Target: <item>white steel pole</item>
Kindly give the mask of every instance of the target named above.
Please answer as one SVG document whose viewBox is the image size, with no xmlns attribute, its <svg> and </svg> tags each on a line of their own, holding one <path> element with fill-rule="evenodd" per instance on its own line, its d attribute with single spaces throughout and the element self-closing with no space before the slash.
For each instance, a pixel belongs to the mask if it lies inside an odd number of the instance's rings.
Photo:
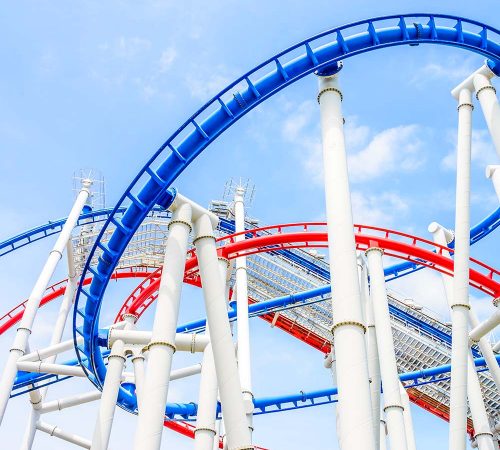
<svg viewBox="0 0 500 450">
<path fill-rule="evenodd" d="M 121 384 L 121 380 L 124 366 L 126 362 L 125 351 L 125 345 L 123 341 L 118 340 L 113 343 L 108 360 L 107 370 L 96 420 L 92 442 L 91 450 L 105 450 L 108 448 L 118 395 Z M 126 322 L 125 329 L 129 329 L 133 328 L 135 321 L 135 316 L 127 315 L 124 318 Z"/>
<path fill-rule="evenodd" d="M 494 350 L 491 346 L 487 338 L 484 336 L 479 338 L 475 341 L 472 337 L 471 340 L 477 343 L 485 360 L 499 393 L 500 391 L 500 368 L 494 354 Z M 428 230 L 432 233 L 434 241 L 435 242 L 440 245 L 445 246 L 453 240 L 453 234 L 438 223 L 434 222 L 429 225 Z M 443 273 L 442 278 L 448 303 L 451 308 L 453 296 L 453 281 L 451 277 L 444 274 Z M 471 306 L 468 317 L 470 326 L 474 329 L 479 326 L 479 322 L 475 313 Z M 444 256 L 450 256 L 450 252 L 443 251 Z M 472 332 L 468 334 L 470 338 Z"/>
<path fill-rule="evenodd" d="M 481 387 L 479 381 L 468 384 L 469 393 L 468 397 L 469 401 L 469 405 L 474 426 L 474 436 L 479 450 L 496 450 L 494 445 L 493 434 L 491 431 L 487 413 L 485 407 Z M 478 380 L 477 375 L 471 353 L 469 350 L 468 359 L 468 377 L 472 380 Z"/>
<path fill-rule="evenodd" d="M 253 430 L 253 399 L 251 375 L 251 360 L 250 337 L 248 310 L 248 286 L 246 256 L 240 256 L 235 259 L 236 292 L 237 314 L 237 325 L 238 367 L 245 407 L 248 412 L 247 417 L 251 434 Z M 235 233 L 245 232 L 244 187 L 237 187 L 234 199 L 235 225 Z M 235 239 L 236 243 L 245 239 L 245 234 L 240 234 Z"/>
<path fill-rule="evenodd" d="M 131 357 L 131 361 L 133 365 L 134 371 L 134 378 L 136 391 L 137 405 L 139 412 L 142 407 L 142 401 L 144 394 L 145 367 L 145 358 L 142 352 Z"/>
<path fill-rule="evenodd" d="M 491 179 L 494 186 L 495 191 L 499 200 L 500 200 L 500 165 L 488 165 L 486 169 L 486 177 Z"/>
<path fill-rule="evenodd" d="M 101 391 L 96 389 L 85 394 L 79 394 L 74 396 L 51 401 L 49 402 L 44 402 L 39 410 L 40 414 L 43 414 L 51 412 L 58 411 L 98 400 L 101 398 Z"/>
<path fill-rule="evenodd" d="M 44 422 L 39 421 L 37 424 L 37 429 L 57 438 L 87 449 L 91 449 L 91 443 L 90 441 L 72 433 L 68 433 L 56 426 L 48 424 Z"/>
<path fill-rule="evenodd" d="M 358 268 L 360 276 L 360 282 L 361 296 L 364 306 L 364 314 L 367 331 L 366 336 L 369 376 L 370 376 L 370 386 L 374 433 L 375 443 L 377 449 L 380 445 L 380 403 L 381 381 L 378 346 L 377 343 L 375 322 L 374 318 L 373 305 L 370 296 L 368 278 L 368 270 L 364 260 L 360 253 L 358 256 Z"/>
<path fill-rule="evenodd" d="M 183 282 L 188 239 L 191 228 L 192 209 L 189 203 L 182 202 L 174 211 L 169 227 L 169 234 L 166 245 L 164 263 L 161 278 L 152 333 L 152 339 L 149 345 L 148 361 L 143 393 L 142 407 L 139 411 L 137 428 L 135 436 L 134 446 L 135 450 L 156 450 L 160 448 L 166 407 L 172 359 L 175 349 L 175 339 L 181 293 Z"/>
<path fill-rule="evenodd" d="M 490 70 L 489 73 L 476 73 L 473 78 L 474 89 L 476 92 L 476 97 L 479 101 L 491 136 L 498 155 L 500 156 L 500 107 L 496 95 L 496 91 L 490 79 L 494 75 Z"/>
<path fill-rule="evenodd" d="M 482 322 L 477 325 L 470 333 L 470 338 L 475 342 L 477 342 L 483 337 L 497 327 L 500 323 L 500 309 L 498 306 L 500 302 L 500 297 L 494 299 L 494 306 L 496 306 L 496 310 L 489 318 Z"/>
<path fill-rule="evenodd" d="M 228 317 L 225 296 L 225 287 L 221 278 L 217 260 L 217 254 L 211 219 L 207 214 L 202 214 L 195 223 L 195 231 L 196 237 L 194 241 L 196 248 L 200 273 L 202 281 L 205 304 L 215 365 L 229 448 L 242 450 L 253 449 L 251 438 L 241 391 L 241 384 L 239 379 L 236 359 Z"/>
<path fill-rule="evenodd" d="M 453 297 L 451 306 L 452 332 L 450 407 L 449 450 L 465 450 L 467 438 L 467 370 L 469 347 L 468 325 L 469 297 L 469 261 L 470 239 L 470 172 L 471 150 L 472 116 L 473 105 L 471 91 L 467 89 L 462 89 L 459 94 L 458 117 L 458 128 L 456 192 L 455 228 L 454 278 L 453 283 Z"/>
<path fill-rule="evenodd" d="M 82 181 L 82 188 L 79 193 L 64 225 L 53 248 L 50 252 L 45 264 L 38 278 L 28 299 L 24 313 L 16 333 L 16 335 L 0 380 L 0 423 L 1 425 L 6 408 L 17 372 L 17 360 L 25 354 L 26 348 L 28 341 L 40 302 L 54 272 L 56 267 L 62 256 L 63 250 L 70 238 L 72 230 L 76 224 L 82 209 L 86 201 L 90 194 L 90 188 L 92 184 L 92 180 L 86 179 Z"/>
<path fill-rule="evenodd" d="M 62 338 L 66 322 L 73 303 L 77 285 L 77 274 L 75 268 L 73 250 L 73 245 L 70 238 L 66 245 L 66 251 L 68 271 L 68 279 L 65 291 L 55 324 L 50 344 L 51 347 L 61 343 Z M 21 445 L 20 450 L 27 450 L 31 449 L 34 441 L 36 430 L 36 424 L 40 416 L 39 409 L 41 408 L 42 402 L 48 390 L 48 385 L 40 390 L 38 389 L 29 392 L 32 408 L 26 431 Z M 47 358 L 44 362 L 53 363 L 57 360 L 57 353 Z"/>
<path fill-rule="evenodd" d="M 213 450 L 214 438 L 217 434 L 215 427 L 217 396 L 218 391 L 214 360 L 212 349 L 210 343 L 205 349 L 203 359 L 200 381 L 199 398 L 196 424 L 195 435 L 195 450 Z"/>
<path fill-rule="evenodd" d="M 480 434 L 479 439 L 476 441 L 480 449 L 490 449 L 493 440 L 490 432 L 490 437 L 486 434 L 489 427 L 486 410 L 484 402 L 479 379 L 469 349 L 468 354 L 467 369 L 468 373 L 467 380 L 467 387 L 470 410 L 475 429 Z M 433 234 L 433 238 L 436 243 L 440 245 L 445 246 L 453 240 L 453 234 L 435 222 L 429 225 L 428 230 Z M 446 298 L 451 309 L 453 295 L 453 279 L 443 273 L 442 278 L 445 289 Z M 481 339 L 481 350 L 487 362 L 488 360 L 487 355 L 491 354 L 495 365 L 498 370 L 498 365 L 489 344 L 485 339 Z M 471 308 L 469 311 L 469 321 L 473 324 L 477 319 Z M 444 256 L 449 256 L 449 252 L 443 251 Z M 493 367 L 491 373 L 495 373 Z"/>
<path fill-rule="evenodd" d="M 373 246 L 366 251 L 370 277 L 370 292 L 374 315 L 380 364 L 380 370 L 383 388 L 384 408 L 387 424 L 389 440 L 391 449 L 404 450 L 408 449 L 404 416 L 404 408 L 401 398 L 400 385 L 389 313 L 382 257 L 383 250 Z"/>
<path fill-rule="evenodd" d="M 339 404 L 342 412 L 341 435 L 344 443 L 343 450 L 371 450 L 375 449 L 365 337 L 366 328 L 363 322 L 362 309 L 356 263 L 356 253 L 343 127 L 343 120 L 341 108 L 342 97 L 337 76 L 319 76 L 319 88 L 318 101 L 320 105 L 324 175 L 330 262 L 330 273 L 332 282 L 332 304 L 334 323 L 332 329 L 336 352 L 336 369 L 339 392 Z"/>
<path fill-rule="evenodd" d="M 400 381 L 400 393 L 404 410 L 404 418 L 405 426 L 408 448 L 408 450 L 416 450 L 416 443 L 413 425 L 413 421 L 411 411 L 411 407 L 408 395 L 404 387 Z"/>
</svg>

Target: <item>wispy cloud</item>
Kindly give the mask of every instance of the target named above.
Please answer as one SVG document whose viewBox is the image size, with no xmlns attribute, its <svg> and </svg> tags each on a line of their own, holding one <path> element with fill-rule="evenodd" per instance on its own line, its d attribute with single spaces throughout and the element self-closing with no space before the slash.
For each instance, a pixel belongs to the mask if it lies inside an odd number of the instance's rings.
<svg viewBox="0 0 500 450">
<path fill-rule="evenodd" d="M 195 67 L 191 68 L 190 73 L 186 76 L 185 83 L 192 97 L 197 99 L 206 101 L 215 95 L 237 77 L 235 69 L 229 68 L 223 64 L 220 64 L 214 67 L 209 67 L 200 64 Z"/>
<path fill-rule="evenodd" d="M 364 224 L 389 227 L 393 226 L 396 222 L 401 221 L 401 217 L 407 214 L 410 208 L 407 202 L 397 194 L 393 192 L 385 192 L 374 194 L 369 194 L 354 190 L 351 194 L 352 209 L 354 222 Z"/>
<path fill-rule="evenodd" d="M 166 73 L 172 66 L 177 56 L 177 52 L 175 48 L 173 47 L 169 47 L 163 51 L 160 57 L 158 62 L 159 68 L 159 72 L 162 73 Z"/>
<path fill-rule="evenodd" d="M 440 80 L 452 83 L 457 83 L 464 79 L 477 69 L 477 60 L 473 57 L 460 58 L 457 56 L 450 56 L 442 60 L 433 59 L 420 67 L 410 81 L 411 84 L 417 87 L 423 87 L 430 83 Z"/>
<path fill-rule="evenodd" d="M 152 45 L 150 40 L 139 37 L 129 37 L 121 36 L 112 41 L 104 43 L 99 46 L 100 50 L 116 58 L 131 59 L 135 58 L 138 55 L 151 49 Z"/>
</svg>

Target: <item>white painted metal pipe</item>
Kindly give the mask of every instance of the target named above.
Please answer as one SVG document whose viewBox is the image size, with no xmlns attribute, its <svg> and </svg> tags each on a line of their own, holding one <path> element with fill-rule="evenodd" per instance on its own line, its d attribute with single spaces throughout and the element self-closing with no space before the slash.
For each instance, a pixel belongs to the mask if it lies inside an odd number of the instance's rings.
<svg viewBox="0 0 500 450">
<path fill-rule="evenodd" d="M 500 368 L 495 357 L 494 352 L 487 338 L 485 336 L 480 338 L 477 343 L 485 360 L 498 391 L 500 392 Z M 428 231 L 432 233 L 434 242 L 442 246 L 445 246 L 453 240 L 454 236 L 451 232 L 435 221 L 428 226 Z M 453 279 L 449 276 L 442 273 L 442 278 L 448 303 L 451 309 L 453 295 Z M 473 329 L 480 325 L 471 304 L 471 307 L 468 314 L 469 323 Z M 451 257 L 450 251 L 443 251 L 443 255 Z M 475 377 L 477 380 L 477 375 Z"/>
<path fill-rule="evenodd" d="M 252 449 L 250 434 L 243 401 L 237 365 L 227 311 L 225 296 L 225 286 L 221 278 L 219 267 L 212 222 L 208 215 L 202 215 L 195 223 L 195 231 L 196 237 L 194 241 L 196 247 L 207 316 L 207 323 L 209 327 L 212 348 L 214 356 L 217 377 L 229 448 L 234 449 Z"/>
<path fill-rule="evenodd" d="M 203 358 L 200 382 L 199 396 L 195 435 L 195 450 L 212 450 L 214 445 L 214 439 L 217 434 L 215 427 L 218 388 L 213 353 L 210 344 L 205 349 Z"/>
<path fill-rule="evenodd" d="M 41 415 L 49 412 L 58 411 L 78 405 L 95 401 L 101 399 L 101 391 L 96 390 L 81 394 L 65 398 L 55 400 L 43 403 L 39 411 Z"/>
<path fill-rule="evenodd" d="M 17 362 L 19 358 L 25 354 L 28 341 L 40 302 L 58 263 L 62 257 L 62 253 L 67 243 L 71 236 L 71 232 L 77 222 L 78 218 L 85 203 L 90 193 L 91 180 L 85 179 L 82 183 L 83 186 L 79 193 L 64 225 L 53 248 L 50 252 L 45 264 L 34 286 L 28 299 L 24 313 L 19 325 L 18 329 L 0 380 L 0 424 L 1 424 L 17 372 Z"/>
<path fill-rule="evenodd" d="M 22 361 L 17 363 L 18 370 L 23 371 L 37 373 L 45 373 L 62 375 L 80 377 L 86 377 L 85 373 L 81 367 L 75 366 L 70 366 L 59 364 L 45 363 L 41 361 L 35 362 L 26 361 Z"/>
<path fill-rule="evenodd" d="M 486 177 L 491 179 L 494 186 L 495 191 L 499 200 L 500 200 L 500 165 L 488 165 L 486 168 Z"/>
<path fill-rule="evenodd" d="M 37 429 L 67 442 L 74 444 L 83 448 L 90 449 L 91 447 L 91 442 L 88 440 L 75 434 L 70 433 L 66 432 L 55 425 L 53 425 L 40 421 L 37 424 Z"/>
<path fill-rule="evenodd" d="M 117 340 L 121 340 L 127 344 L 134 345 L 149 345 L 153 338 L 152 332 L 148 331 L 126 330 L 118 330 L 112 329 L 109 334 L 108 347 L 113 345 Z M 177 333 L 173 340 L 177 351 L 184 351 L 193 353 L 198 352 L 203 352 L 209 341 L 208 336 L 194 333 Z"/>
<path fill-rule="evenodd" d="M 363 306 L 365 322 L 367 329 L 366 338 L 368 365 L 370 380 L 370 388 L 372 409 L 375 444 L 377 448 L 380 446 L 380 404 L 381 380 L 378 348 L 376 337 L 376 330 L 372 303 L 369 292 L 368 271 L 366 264 L 362 256 L 361 252 L 358 252 L 358 271 L 360 278 L 360 289 Z"/>
<path fill-rule="evenodd" d="M 474 426 L 474 437 L 477 443 L 479 450 L 496 450 L 494 444 L 493 435 L 490 428 L 487 412 L 484 403 L 481 387 L 479 382 L 468 382 L 468 393 L 469 405 Z M 469 350 L 468 359 L 468 380 L 478 380 L 472 356 Z"/>
<path fill-rule="evenodd" d="M 108 360 L 107 370 L 96 420 L 92 442 L 92 450 L 105 450 L 108 448 L 119 390 L 120 389 L 123 369 L 126 362 L 125 352 L 125 343 L 121 340 L 116 340 L 113 345 Z M 125 330 L 133 328 L 136 318 L 128 314 L 125 318 L 126 323 Z"/>
<path fill-rule="evenodd" d="M 379 444 L 380 450 L 387 450 L 387 429 L 385 420 L 381 418 L 380 420 L 380 424 L 379 428 L 380 428 L 379 432 L 380 438 Z"/>
<path fill-rule="evenodd" d="M 73 339 L 72 339 L 41 349 L 28 353 L 20 358 L 19 358 L 18 362 L 29 361 L 37 361 L 44 360 L 54 355 L 73 349 L 74 345 Z M 83 337 L 78 337 L 77 342 L 79 344 L 83 343 Z"/>
<path fill-rule="evenodd" d="M 406 450 L 408 449 L 404 416 L 404 407 L 401 399 L 400 384 L 391 327 L 382 257 L 383 250 L 372 246 L 366 252 L 370 277 L 370 294 L 373 307 L 380 364 L 380 370 L 383 388 L 384 408 L 388 431 L 389 440 L 391 449 Z"/>
<path fill-rule="evenodd" d="M 479 101 L 488 128 L 498 155 L 500 156 L 500 107 L 496 95 L 496 91 L 490 81 L 494 73 L 490 71 L 485 73 L 476 73 L 473 78 L 474 89 L 476 92 L 476 97 Z"/>
<path fill-rule="evenodd" d="M 237 333 L 238 355 L 238 369 L 241 382 L 242 392 L 246 410 L 250 412 L 247 415 L 248 423 L 251 434 L 253 430 L 253 400 L 251 370 L 251 360 L 250 337 L 248 309 L 248 286 L 246 256 L 239 256 L 235 261 L 236 292 L 237 312 Z M 239 233 L 245 230 L 244 188 L 238 187 L 235 192 L 234 201 L 235 223 L 235 232 Z M 235 238 L 236 242 L 245 240 L 245 234 L 240 234 Z"/>
<path fill-rule="evenodd" d="M 192 206 L 186 202 L 178 202 L 177 196 L 172 219 L 169 225 L 169 235 L 166 245 L 165 256 L 158 296 L 152 334 L 152 341 L 149 345 L 148 361 L 143 393 L 142 408 L 139 412 L 134 444 L 135 450 L 156 450 L 160 448 L 169 384 L 169 377 L 171 369 L 172 357 L 176 349 L 175 340 L 181 292 L 183 281 L 188 239 L 191 228 Z"/>
<path fill-rule="evenodd" d="M 408 450 L 416 450 L 416 441 L 414 432 L 413 421 L 411 411 L 411 407 L 408 394 L 400 381 L 400 392 L 401 396 L 402 404 L 404 408 L 404 419 Z"/>
<path fill-rule="evenodd" d="M 500 353 L 500 341 L 495 344 L 494 345 L 492 349 L 495 353 Z"/>
<path fill-rule="evenodd" d="M 337 76 L 318 76 L 319 83 L 318 101 L 320 105 L 326 206 L 327 214 L 331 280 L 335 280 L 332 284 L 332 303 L 334 322 L 332 329 L 336 351 L 336 369 L 339 392 L 339 403 L 342 411 L 341 434 L 344 450 L 362 449 L 372 450 L 376 448 L 374 440 L 369 379 L 362 309 L 357 272 L 356 254 L 351 205 L 341 106 L 342 97 Z"/>
<path fill-rule="evenodd" d="M 465 450 L 467 438 L 467 370 L 469 347 L 468 327 L 469 295 L 469 261 L 470 239 L 470 173 L 471 151 L 472 116 L 473 105 L 471 91 L 467 89 L 462 89 L 459 94 L 458 120 L 457 167 L 455 222 L 455 244 L 454 263 L 453 296 L 451 308 L 452 330 L 451 376 L 450 403 L 449 450 Z"/>
<path fill-rule="evenodd" d="M 199 374 L 202 370 L 202 364 L 198 363 L 191 366 L 189 366 L 171 371 L 170 380 L 172 381 L 188 377 Z M 206 346 L 205 349 L 206 351 Z"/>
<path fill-rule="evenodd" d="M 500 323 L 500 308 L 497 306 L 500 301 L 500 297 L 495 300 L 496 311 L 487 319 L 479 324 L 471 331 L 469 335 L 472 341 L 477 342 L 484 336 L 496 328 Z"/>
<path fill-rule="evenodd" d="M 134 369 L 134 381 L 135 385 L 137 402 L 138 410 L 142 409 L 142 400 L 144 393 L 145 367 L 145 357 L 141 354 L 137 354 L 139 355 L 134 355 L 131 359 Z"/>
</svg>

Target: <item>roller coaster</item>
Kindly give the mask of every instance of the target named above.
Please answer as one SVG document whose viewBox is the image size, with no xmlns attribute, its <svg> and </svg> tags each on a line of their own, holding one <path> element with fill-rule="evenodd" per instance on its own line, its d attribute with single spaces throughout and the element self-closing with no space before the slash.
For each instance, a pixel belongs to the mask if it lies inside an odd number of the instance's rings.
<svg viewBox="0 0 500 450">
<path fill-rule="evenodd" d="M 493 252 L 498 246 L 495 231 L 500 224 L 500 206 L 477 224 L 470 225 L 470 175 L 472 95 L 476 95 L 497 152 L 500 156 L 500 107 L 491 80 L 500 74 L 500 30 L 466 18 L 436 14 L 406 14 L 369 19 L 332 29 L 299 43 L 265 61 L 229 85 L 184 122 L 149 159 L 111 210 L 90 208 L 93 180 L 85 177 L 68 217 L 50 222 L 0 242 L 0 257 L 47 239 L 57 238 L 30 296 L 0 317 L 0 335 L 16 326 L 15 336 L 0 379 L 0 425 L 11 397 L 26 395 L 32 405 L 21 448 L 31 450 L 38 430 L 70 444 L 96 450 L 108 449 L 116 406 L 137 416 L 137 429 L 130 435 L 134 449 L 161 449 L 162 430 L 166 427 L 192 439 L 195 450 L 263 448 L 252 442 L 253 416 L 276 413 L 336 403 L 337 439 L 342 450 L 373 449 L 417 449 L 410 410 L 410 402 L 449 422 L 449 450 L 465 449 L 468 438 L 474 448 L 497 450 L 500 439 L 500 343 L 492 343 L 487 335 L 500 324 L 500 270 L 470 257 L 470 247 L 483 239 L 491 240 Z M 485 63 L 451 92 L 458 104 L 456 219 L 453 232 L 436 222 L 429 225 L 430 239 L 371 225 L 353 224 L 343 127 L 341 81 L 343 64 L 352 56 L 383 48 L 426 44 L 453 46 L 486 57 Z M 173 185 L 180 175 L 213 141 L 259 104 L 298 80 L 313 73 L 317 78 L 325 175 L 326 223 L 308 222 L 260 226 L 245 215 L 245 186 L 235 186 L 230 201 L 215 201 L 206 208 L 179 193 Z M 252 387 L 249 320 L 256 316 L 324 354 L 326 368 L 332 372 L 333 384 L 311 392 L 299 391 L 273 397 L 259 397 Z M 442 277 L 453 322 L 448 323 L 390 289 L 390 282 L 422 270 L 439 272 Z M 42 421 L 48 413 L 99 400 L 99 410 L 91 440 Z M 45 348 L 33 349 L 28 346 L 36 315 L 50 302 L 61 302 L 51 341 Z M 188 323 L 178 323 L 182 286 L 186 283 L 202 290 L 207 316 Z M 102 323 L 103 311 L 109 312 L 107 290 L 110 280 L 141 279 L 116 313 L 114 323 Z M 169 381 L 199 375 L 200 397 L 179 403 L 168 402 Z M 90 391 L 50 402 L 45 399 L 49 386 L 77 377 L 89 379 Z M 468 301 L 471 287 L 492 300 L 497 312 L 480 323 Z M 174 352 L 200 353 L 200 363 L 172 371 Z M 68 278 L 50 285 L 51 279 L 66 250 Z M 486 170 L 500 200 L 500 167 L 491 163 Z M 140 317 L 154 304 L 153 329 L 140 331 Z M 62 341 L 66 322 L 72 321 L 73 340 Z M 55 362 L 60 353 L 71 353 L 64 362 Z M 401 261 L 384 267 L 387 257 Z M 328 251 L 327 259 L 317 251 Z"/>
</svg>

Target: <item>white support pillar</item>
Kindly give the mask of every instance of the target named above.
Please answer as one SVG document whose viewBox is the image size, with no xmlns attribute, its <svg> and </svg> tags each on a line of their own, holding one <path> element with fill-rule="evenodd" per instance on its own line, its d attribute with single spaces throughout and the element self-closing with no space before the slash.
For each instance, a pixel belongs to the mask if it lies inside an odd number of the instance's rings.
<svg viewBox="0 0 500 450">
<path fill-rule="evenodd" d="M 343 127 L 343 120 L 341 108 L 342 97 L 337 76 L 319 76 L 319 88 L 318 101 L 320 105 L 325 189 L 330 261 L 330 271 L 332 282 L 332 303 L 334 323 L 332 328 L 336 355 L 336 369 L 339 392 L 339 404 L 342 412 L 341 431 L 343 450 L 371 450 L 375 449 L 365 337 L 366 328 L 363 322 L 362 309 L 356 264 L 356 248 L 354 236 L 352 213 Z"/>
<path fill-rule="evenodd" d="M 54 272 L 58 263 L 62 257 L 62 253 L 71 236 L 72 230 L 76 224 L 85 203 L 90 194 L 91 180 L 85 179 L 82 183 L 82 188 L 79 193 L 54 246 L 50 252 L 45 264 L 29 296 L 23 316 L 17 329 L 16 335 L 12 346 L 0 380 L 0 424 L 1 424 L 7 405 L 15 378 L 17 374 L 17 360 L 25 354 L 27 344 L 38 309 L 40 302 Z"/>
<path fill-rule="evenodd" d="M 164 264 L 161 277 L 152 334 L 151 342 L 148 347 L 149 351 L 147 369 L 143 392 L 142 409 L 139 409 L 137 430 L 135 435 L 134 450 L 156 450 L 160 448 L 166 407 L 172 359 L 175 349 L 175 339 L 188 242 L 188 237 L 191 230 L 192 206 L 188 203 L 182 202 L 178 205 L 174 202 L 175 207 L 169 227 L 169 234 L 166 245 Z"/>
<path fill-rule="evenodd" d="M 495 75 L 489 69 L 482 72 L 476 73 L 473 78 L 473 85 L 476 92 L 476 97 L 479 101 L 491 136 L 498 155 L 500 156 L 500 107 L 496 95 L 496 91 L 494 87 L 491 83 L 491 78 Z"/>
<path fill-rule="evenodd" d="M 141 353 L 132 356 L 131 361 L 133 365 L 134 371 L 134 378 L 136 391 L 137 405 L 139 412 L 142 407 L 142 401 L 144 394 L 145 368 L 145 358 L 141 351 Z"/>
<path fill-rule="evenodd" d="M 401 398 L 400 385 L 389 313 L 382 257 L 383 250 L 373 246 L 366 251 L 370 277 L 370 294 L 373 307 L 380 364 L 380 370 L 383 388 L 384 408 L 388 431 L 389 440 L 391 449 L 404 450 L 408 449 L 404 417 L 404 408 Z"/>
<path fill-rule="evenodd" d="M 500 165 L 488 165 L 486 168 L 486 177 L 492 180 L 493 185 L 496 193 L 499 200 L 500 202 Z"/>
<path fill-rule="evenodd" d="M 221 278 L 220 273 L 213 229 L 214 225 L 208 214 L 202 214 L 195 222 L 195 243 L 203 289 L 207 317 L 218 383 L 228 442 L 229 450 L 245 450 L 253 448 L 241 391 L 241 384 L 239 379 L 236 359 L 228 317 L 225 296 L 225 287 Z"/>
<path fill-rule="evenodd" d="M 494 305 L 496 308 L 495 312 L 487 319 L 476 326 L 470 333 L 470 337 L 474 342 L 478 342 L 481 338 L 485 336 L 490 332 L 494 330 L 500 323 L 500 310 L 499 306 L 500 302 L 500 297 L 494 299 Z"/>
<path fill-rule="evenodd" d="M 76 445 L 86 449 L 91 449 L 91 443 L 90 441 L 79 436 L 71 433 L 66 432 L 58 427 L 41 421 L 37 422 L 37 429 L 57 438 Z"/>
<path fill-rule="evenodd" d="M 469 302 L 469 260 L 470 238 L 470 173 L 471 151 L 472 116 L 473 105 L 471 91 L 463 88 L 459 94 L 458 121 L 457 168 L 455 222 L 455 242 L 454 265 L 453 294 L 451 307 L 452 333 L 450 408 L 449 450 L 465 450 L 467 437 L 467 361 L 469 350 L 468 322 Z"/>
<path fill-rule="evenodd" d="M 199 394 L 198 408 L 195 433 L 195 450 L 212 450 L 214 445 L 214 439 L 217 434 L 215 426 L 218 386 L 212 349 L 210 343 L 205 349 L 203 358 Z"/>
<path fill-rule="evenodd" d="M 380 403 L 381 381 L 378 346 L 377 343 L 375 322 L 372 302 L 370 298 L 368 278 L 368 269 L 361 253 L 358 253 L 358 270 L 360 277 L 360 286 L 364 312 L 364 316 L 367 329 L 366 338 L 368 365 L 370 380 L 370 388 L 372 409 L 374 432 L 374 436 L 376 448 L 380 447 Z"/>
<path fill-rule="evenodd" d="M 480 438 L 476 441 L 480 449 L 489 449 L 493 441 L 490 434 L 488 438 L 486 427 L 489 429 L 488 421 L 479 379 L 471 356 L 470 349 L 468 353 L 467 369 L 468 373 L 467 380 L 467 390 L 472 419 L 474 424 L 475 430 L 479 429 L 481 434 Z M 453 240 L 453 234 L 437 223 L 434 222 L 429 225 L 428 230 L 432 233 L 434 241 L 440 245 L 445 246 Z M 450 276 L 443 274 L 442 278 L 448 303 L 451 309 L 453 302 L 453 280 Z M 482 338 L 480 348 L 487 362 L 489 358 L 485 356 L 491 354 L 495 365 L 498 366 L 490 345 L 485 339 Z M 469 311 L 469 322 L 473 324 L 477 319 L 471 308 Z M 449 252 L 443 251 L 444 256 L 450 256 Z M 492 365 L 492 373 L 494 373 L 494 368 Z"/>
<path fill-rule="evenodd" d="M 125 345 L 122 340 L 118 340 L 113 343 L 108 360 L 107 370 L 103 388 L 92 441 L 92 450 L 107 450 L 109 443 L 118 394 L 121 384 L 123 369 L 126 362 L 125 352 Z M 136 318 L 131 315 L 125 315 L 126 323 L 125 330 L 133 328 Z"/>
<path fill-rule="evenodd" d="M 487 413 L 484 403 L 481 387 L 479 381 L 475 382 L 468 382 L 468 396 L 470 409 L 474 427 L 474 436 L 479 450 L 496 450 L 494 445 L 493 434 L 491 431 Z M 478 380 L 471 352 L 469 350 L 468 359 L 468 378 L 471 380 Z"/>
<path fill-rule="evenodd" d="M 416 443 L 414 431 L 413 422 L 411 411 L 411 407 L 408 394 L 402 383 L 400 381 L 400 390 L 402 402 L 404 409 L 404 419 L 408 450 L 416 450 Z"/>
<path fill-rule="evenodd" d="M 62 338 L 69 313 L 73 304 L 75 294 L 78 281 L 74 263 L 73 246 L 70 238 L 66 245 L 66 251 L 68 271 L 68 280 L 63 298 L 54 327 L 50 344 L 50 347 L 60 344 Z M 37 429 L 36 424 L 40 416 L 39 410 L 48 390 L 48 386 L 43 388 L 30 391 L 29 395 L 32 406 L 27 428 L 24 435 L 20 450 L 31 450 Z M 47 358 L 44 362 L 53 363 L 57 360 L 57 353 Z"/>
<path fill-rule="evenodd" d="M 247 416 L 250 433 L 253 431 L 253 399 L 251 375 L 251 358 L 249 320 L 248 311 L 248 286 L 246 256 L 240 256 L 235 259 L 236 293 L 237 315 L 237 323 L 238 367 L 245 407 L 248 412 Z M 238 187 L 236 190 L 234 200 L 235 226 L 235 233 L 245 232 L 244 188 Z M 241 234 L 235 238 L 236 242 L 245 240 L 245 235 Z"/>
<path fill-rule="evenodd" d="M 474 329 L 469 334 L 470 339 L 478 345 L 485 360 L 491 375 L 495 383 L 498 392 L 500 392 L 500 368 L 494 354 L 494 350 L 488 340 L 486 336 L 478 337 L 471 333 L 480 325 L 475 313 L 471 306 L 468 317 L 470 326 Z M 428 226 L 428 231 L 432 233 L 434 242 L 442 246 L 447 246 L 453 239 L 453 234 L 438 223 L 434 222 Z M 453 281 L 451 277 L 443 274 L 442 278 L 448 303 L 451 309 L 453 295 Z M 450 256 L 450 252 L 444 251 L 444 256 Z"/>
</svg>

